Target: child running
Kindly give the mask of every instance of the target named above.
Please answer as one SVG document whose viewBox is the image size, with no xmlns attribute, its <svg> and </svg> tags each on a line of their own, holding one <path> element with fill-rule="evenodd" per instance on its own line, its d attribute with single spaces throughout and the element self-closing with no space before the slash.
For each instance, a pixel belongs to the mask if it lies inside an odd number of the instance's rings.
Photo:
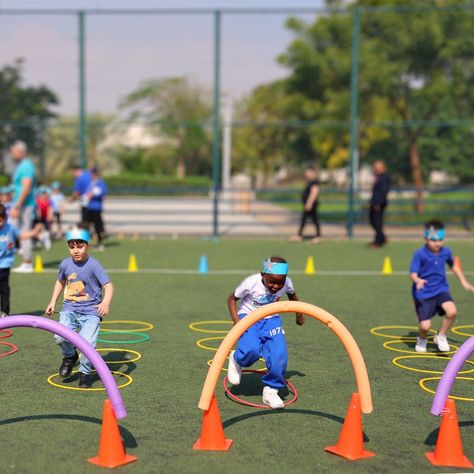
<svg viewBox="0 0 474 474">
<path fill-rule="evenodd" d="M 464 289 L 468 291 L 474 291 L 474 288 L 465 278 L 461 268 L 454 265 L 452 253 L 448 247 L 444 247 L 445 231 L 443 223 L 437 220 L 431 220 L 425 224 L 424 236 L 426 244 L 414 253 L 410 268 L 410 277 L 413 282 L 412 292 L 419 324 L 419 330 L 415 350 L 423 353 L 427 351 L 427 335 L 432 326 L 431 319 L 437 314 L 444 316 L 438 334 L 434 336 L 434 341 L 438 347 L 439 351 L 448 352 L 450 348 L 446 334 L 457 316 L 457 309 L 452 297 L 449 292 L 449 287 L 446 275 L 445 264 L 449 265 L 453 273 L 459 280 Z"/>
<path fill-rule="evenodd" d="M 264 357 L 268 371 L 262 378 L 264 385 L 262 401 L 267 405 L 274 409 L 284 408 L 283 400 L 278 396 L 278 390 L 286 386 L 284 375 L 286 369 L 288 358 L 286 342 L 281 318 L 277 313 L 266 317 L 252 325 L 240 338 L 236 350 L 230 353 L 228 369 L 228 380 L 233 385 L 239 385 L 241 378 L 241 368 L 250 366 L 257 361 L 260 357 Z M 291 279 L 288 276 L 288 263 L 281 257 L 271 257 L 262 262 L 262 272 L 250 276 L 243 281 L 234 292 L 230 294 L 227 301 L 230 315 L 235 325 L 240 319 L 261 306 L 278 301 L 286 293 L 289 300 L 298 301 Z M 304 315 L 296 312 L 296 323 L 300 325 L 304 324 Z M 241 300 L 238 313 L 236 307 L 237 300 Z"/>
<path fill-rule="evenodd" d="M 53 314 L 57 300 L 64 289 L 64 302 L 59 321 L 63 325 L 73 330 L 79 330 L 79 334 L 93 347 L 95 348 L 101 320 L 103 316 L 107 315 L 113 294 L 113 286 L 107 274 L 100 263 L 88 254 L 88 244 L 90 240 L 90 234 L 88 230 L 80 228 L 75 228 L 65 233 L 71 257 L 62 261 L 60 265 L 57 280 L 54 286 L 50 302 L 47 307 L 45 312 L 48 316 Z M 60 346 L 63 358 L 59 371 L 61 377 L 66 378 L 70 375 L 75 364 L 79 358 L 75 346 L 58 335 L 55 335 L 55 342 Z M 79 374 L 79 388 L 90 388 L 92 384 L 91 372 L 92 368 L 90 361 L 81 354 Z M 105 292 L 102 298 L 102 288 Z"/>
</svg>

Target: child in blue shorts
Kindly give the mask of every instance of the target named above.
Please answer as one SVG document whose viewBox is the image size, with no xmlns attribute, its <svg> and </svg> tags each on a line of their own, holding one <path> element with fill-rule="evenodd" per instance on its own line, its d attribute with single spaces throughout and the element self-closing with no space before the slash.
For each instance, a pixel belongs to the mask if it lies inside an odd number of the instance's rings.
<svg viewBox="0 0 474 474">
<path fill-rule="evenodd" d="M 474 288 L 465 278 L 461 268 L 454 265 L 452 253 L 448 247 L 444 247 L 445 231 L 443 223 L 437 220 L 431 220 L 425 224 L 424 234 L 426 245 L 414 253 L 410 267 L 410 277 L 413 282 L 412 292 L 419 323 L 419 332 L 415 348 L 416 352 L 427 352 L 427 335 L 431 327 L 431 319 L 437 314 L 444 316 L 438 334 L 433 338 L 439 350 L 445 352 L 450 350 L 446 335 L 457 315 L 457 309 L 452 297 L 449 292 L 449 287 L 446 275 L 445 264 L 449 265 L 453 273 L 459 280 L 464 289 L 468 291 L 474 291 Z"/>
<path fill-rule="evenodd" d="M 236 350 L 229 355 L 228 379 L 231 384 L 239 385 L 241 377 L 241 367 L 249 367 L 261 357 L 264 357 L 268 371 L 262 378 L 264 385 L 262 402 L 274 409 L 283 408 L 284 404 L 278 394 L 278 389 L 286 386 L 284 375 L 286 369 L 288 358 L 285 335 L 282 326 L 282 319 L 277 313 L 266 317 L 252 325 L 240 338 Z M 249 276 L 228 297 L 228 308 L 234 324 L 238 323 L 240 319 L 261 306 L 278 301 L 286 293 L 289 300 L 298 301 L 291 279 L 288 276 L 288 263 L 280 257 L 271 257 L 263 262 L 262 272 Z M 301 326 L 304 322 L 304 314 L 296 313 L 296 323 Z M 238 314 L 236 308 L 236 303 L 240 299 L 240 304 Z"/>
<path fill-rule="evenodd" d="M 100 263 L 88 254 L 88 244 L 90 240 L 90 234 L 87 229 L 76 228 L 65 233 L 71 257 L 62 261 L 60 265 L 57 279 L 54 286 L 50 302 L 45 311 L 46 315 L 52 315 L 57 301 L 64 288 L 64 298 L 63 309 L 60 313 L 59 323 L 75 331 L 79 330 L 79 334 L 90 344 L 95 348 L 102 317 L 108 314 L 110 304 L 113 294 L 113 286 L 107 274 Z M 62 377 L 66 378 L 70 375 L 75 364 L 79 358 L 75 346 L 60 336 L 55 335 L 55 342 L 60 346 L 63 357 L 59 372 Z M 90 361 L 81 354 L 79 373 L 79 388 L 90 388 L 92 384 L 91 376 L 92 368 Z"/>
</svg>

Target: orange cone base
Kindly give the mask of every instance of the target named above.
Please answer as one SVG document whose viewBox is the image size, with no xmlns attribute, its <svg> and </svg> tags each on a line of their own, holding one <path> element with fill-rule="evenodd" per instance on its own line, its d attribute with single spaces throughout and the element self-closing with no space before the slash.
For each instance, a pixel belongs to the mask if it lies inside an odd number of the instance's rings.
<svg viewBox="0 0 474 474">
<path fill-rule="evenodd" d="M 449 461 L 439 462 L 435 457 L 435 452 L 426 452 L 425 455 L 432 465 L 440 466 L 455 467 L 469 468 L 474 466 L 467 457 L 463 455 L 460 459 Z"/>
<path fill-rule="evenodd" d="M 107 463 L 100 460 L 100 456 L 89 458 L 88 457 L 88 462 L 101 466 L 101 467 L 114 468 L 131 463 L 139 459 L 135 456 L 125 454 L 124 458 L 119 462 L 113 462 Z"/>
<path fill-rule="evenodd" d="M 375 456 L 375 453 L 373 452 L 363 450 L 359 453 L 348 453 L 341 449 L 336 445 L 323 448 L 325 451 L 339 456 L 351 461 L 360 460 L 358 459 L 363 459 Z"/>
<path fill-rule="evenodd" d="M 198 450 L 222 451 L 228 451 L 233 443 L 233 440 L 229 439 L 224 439 L 224 444 L 220 446 L 212 447 L 202 447 L 201 444 L 201 438 L 199 438 L 195 443 L 193 446 L 193 449 Z"/>
</svg>

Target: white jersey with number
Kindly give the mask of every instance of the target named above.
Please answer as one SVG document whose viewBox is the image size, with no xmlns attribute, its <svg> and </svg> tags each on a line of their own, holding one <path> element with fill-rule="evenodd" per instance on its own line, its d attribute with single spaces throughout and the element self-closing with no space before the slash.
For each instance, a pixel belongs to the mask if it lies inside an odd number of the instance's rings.
<svg viewBox="0 0 474 474">
<path fill-rule="evenodd" d="M 235 297 L 241 300 L 240 301 L 239 314 L 247 314 L 267 304 L 279 301 L 282 296 L 287 293 L 291 294 L 295 293 L 292 281 L 289 277 L 287 277 L 284 285 L 277 293 L 271 293 L 264 285 L 262 281 L 262 275 L 258 273 L 248 277 L 238 286 L 234 292 Z"/>
</svg>

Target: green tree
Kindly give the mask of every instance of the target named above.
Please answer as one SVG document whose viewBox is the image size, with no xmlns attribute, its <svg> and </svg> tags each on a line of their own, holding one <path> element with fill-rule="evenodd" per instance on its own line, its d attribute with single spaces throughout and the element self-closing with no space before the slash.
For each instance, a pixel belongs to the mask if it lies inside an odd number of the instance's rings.
<svg viewBox="0 0 474 474">
<path fill-rule="evenodd" d="M 58 99 L 55 93 L 44 85 L 36 86 L 25 86 L 23 75 L 23 59 L 17 59 L 13 64 L 4 66 L 0 71 L 0 150 L 6 150 L 14 140 L 20 139 L 26 142 L 32 153 L 42 153 L 47 120 L 55 116 L 50 107 L 58 104 Z"/>
<path fill-rule="evenodd" d="M 143 82 L 138 88 L 127 96 L 120 104 L 121 111 L 125 116 L 126 122 L 143 124 L 156 136 L 168 151 L 171 146 L 174 150 L 174 157 L 176 164 L 176 176 L 183 179 L 188 172 L 210 174 L 210 140 L 208 126 L 211 115 L 211 97 L 209 92 L 198 85 L 191 83 L 187 78 L 179 77 L 174 78 L 154 79 Z"/>
</svg>

